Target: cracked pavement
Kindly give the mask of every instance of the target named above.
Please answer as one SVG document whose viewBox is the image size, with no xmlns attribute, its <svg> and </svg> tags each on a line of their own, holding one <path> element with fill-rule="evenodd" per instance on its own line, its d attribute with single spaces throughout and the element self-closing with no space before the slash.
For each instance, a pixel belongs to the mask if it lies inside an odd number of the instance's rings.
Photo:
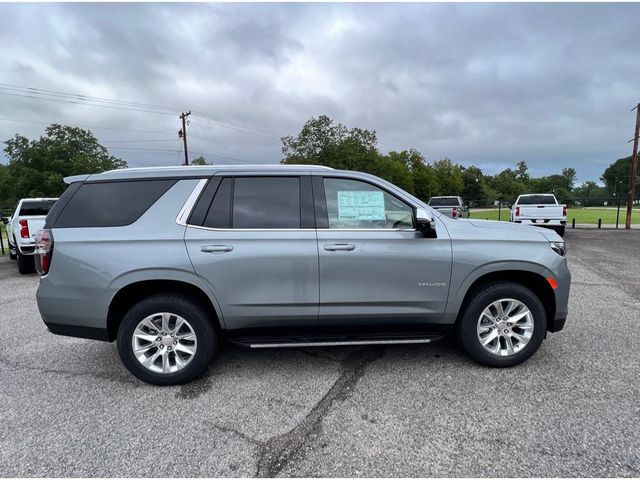
<svg viewBox="0 0 640 480">
<path fill-rule="evenodd" d="M 19 276 L 15 264 L 4 255 L 0 262 L 0 476 L 138 476 L 142 477 L 203 476 L 496 476 L 640 476 L 640 328 L 640 231 L 569 230 L 566 236 L 573 279 L 569 318 L 564 331 L 549 336 L 533 359 L 514 369 L 496 370 L 479 367 L 462 355 L 450 338 L 430 345 L 251 351 L 226 344 L 204 378 L 180 387 L 159 388 L 140 383 L 121 366 L 114 344 L 49 335 L 40 319 L 35 302 L 37 276 Z"/>
</svg>

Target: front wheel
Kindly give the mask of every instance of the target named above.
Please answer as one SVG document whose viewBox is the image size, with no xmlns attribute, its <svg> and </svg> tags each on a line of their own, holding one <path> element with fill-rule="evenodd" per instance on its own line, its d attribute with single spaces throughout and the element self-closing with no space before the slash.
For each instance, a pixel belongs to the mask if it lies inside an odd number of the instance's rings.
<svg viewBox="0 0 640 480">
<path fill-rule="evenodd" d="M 468 355 L 482 365 L 493 367 L 510 367 L 520 364 L 532 356 L 539 348 L 546 332 L 546 313 L 540 300 L 532 291 L 517 283 L 511 282 L 500 282 L 487 285 L 475 292 L 460 320 L 457 331 L 460 344 Z"/>
<path fill-rule="evenodd" d="M 144 299 L 132 307 L 123 318 L 118 331 L 117 342 L 120 358 L 129 371 L 138 378 L 148 383 L 159 385 L 175 385 L 188 382 L 202 374 L 207 368 L 216 350 L 217 338 L 211 315 L 204 306 L 186 296 L 170 294 L 157 294 Z"/>
</svg>

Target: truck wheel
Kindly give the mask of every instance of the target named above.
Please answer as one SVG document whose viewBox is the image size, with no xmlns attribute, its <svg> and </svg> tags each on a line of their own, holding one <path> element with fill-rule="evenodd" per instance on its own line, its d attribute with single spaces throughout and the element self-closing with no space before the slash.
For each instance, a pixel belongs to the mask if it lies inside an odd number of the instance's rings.
<svg viewBox="0 0 640 480">
<path fill-rule="evenodd" d="M 11 248 L 9 251 L 9 256 L 10 260 L 16 260 L 17 256 L 16 254 L 11 251 Z"/>
<path fill-rule="evenodd" d="M 206 308 L 187 296 L 167 293 L 152 295 L 135 304 L 125 315 L 118 329 L 117 342 L 118 352 L 123 363 L 130 372 L 142 381 L 157 385 L 175 385 L 188 382 L 202 374 L 207 368 L 217 348 L 217 335 L 213 326 L 213 318 Z"/>
<path fill-rule="evenodd" d="M 27 274 L 34 273 L 35 271 L 34 256 L 28 256 L 22 255 L 18 250 L 17 254 L 17 258 L 18 270 L 20 274 Z"/>
<path fill-rule="evenodd" d="M 537 351 L 545 335 L 547 322 L 545 310 L 539 298 L 529 289 L 515 282 L 495 282 L 482 287 L 474 293 L 457 326 L 458 339 L 465 352 L 478 363 L 492 367 L 509 367 L 517 365 L 525 361 Z"/>
</svg>

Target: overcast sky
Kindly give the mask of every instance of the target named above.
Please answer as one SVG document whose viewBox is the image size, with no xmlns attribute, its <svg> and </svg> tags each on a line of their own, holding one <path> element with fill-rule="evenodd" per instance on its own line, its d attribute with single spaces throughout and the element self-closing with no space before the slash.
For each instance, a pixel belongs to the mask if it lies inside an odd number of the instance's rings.
<svg viewBox="0 0 640 480">
<path fill-rule="evenodd" d="M 631 154 L 634 114 L 628 110 L 640 100 L 640 4 L 84 4 L 0 4 L 0 83 L 138 102 L 203 112 L 219 119 L 215 123 L 194 115 L 189 126 L 191 151 L 209 154 L 216 163 L 276 163 L 282 158 L 279 137 L 297 134 L 308 118 L 324 114 L 345 125 L 377 130 L 381 151 L 417 148 L 430 162 L 446 156 L 463 165 L 475 164 L 491 175 L 524 159 L 535 176 L 557 173 L 565 166 L 575 167 L 580 181 L 598 178 L 609 162 Z M 57 122 L 90 128 L 113 152 L 133 166 L 172 165 L 180 161 L 177 114 L 163 114 L 87 106 L 13 96 L 6 86 L 0 89 L 0 139 L 6 140 L 18 132 L 30 137 L 39 137 L 47 123 Z"/>
</svg>

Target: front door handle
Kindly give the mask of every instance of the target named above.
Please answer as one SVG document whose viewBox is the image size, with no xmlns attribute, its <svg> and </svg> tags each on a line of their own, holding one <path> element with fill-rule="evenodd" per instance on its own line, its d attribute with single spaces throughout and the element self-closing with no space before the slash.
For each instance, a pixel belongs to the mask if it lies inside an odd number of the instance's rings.
<svg viewBox="0 0 640 480">
<path fill-rule="evenodd" d="M 200 248 L 201 251 L 207 253 L 224 253 L 229 252 L 233 250 L 233 247 L 230 245 L 202 245 Z"/>
<path fill-rule="evenodd" d="M 328 244 L 324 245 L 324 250 L 329 251 L 351 251 L 355 250 L 355 245 L 353 244 Z"/>
</svg>

